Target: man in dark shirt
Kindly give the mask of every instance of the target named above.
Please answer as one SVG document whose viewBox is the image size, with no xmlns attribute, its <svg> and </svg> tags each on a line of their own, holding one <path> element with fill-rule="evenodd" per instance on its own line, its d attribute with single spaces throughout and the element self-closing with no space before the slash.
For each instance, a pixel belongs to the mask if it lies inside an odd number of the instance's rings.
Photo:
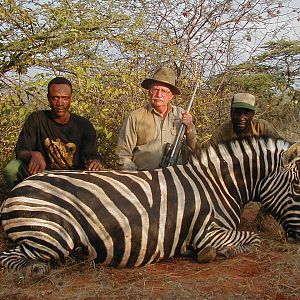
<svg viewBox="0 0 300 300">
<path fill-rule="evenodd" d="M 94 128 L 90 121 L 69 111 L 71 100 L 72 102 L 72 86 L 70 81 L 63 77 L 56 77 L 49 82 L 47 95 L 51 110 L 38 111 L 29 115 L 19 136 L 15 151 L 17 159 L 11 160 L 4 170 L 4 176 L 9 187 L 12 187 L 28 176 L 47 170 L 68 169 L 85 169 L 93 171 L 101 170 L 102 168 L 96 146 L 96 133 Z"/>
</svg>

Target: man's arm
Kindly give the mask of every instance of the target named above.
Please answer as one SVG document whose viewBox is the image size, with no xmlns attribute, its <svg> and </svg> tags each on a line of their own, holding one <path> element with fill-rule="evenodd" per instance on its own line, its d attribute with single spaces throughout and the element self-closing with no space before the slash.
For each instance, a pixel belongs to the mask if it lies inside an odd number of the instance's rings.
<svg viewBox="0 0 300 300">
<path fill-rule="evenodd" d="M 37 136 L 38 120 L 37 113 L 33 113 L 28 116 L 25 122 L 18 139 L 15 150 L 16 154 L 16 158 L 23 161 L 28 164 L 28 172 L 32 175 L 40 172 L 45 170 L 46 166 L 46 162 L 41 152 L 35 151 L 37 142 Z"/>
<path fill-rule="evenodd" d="M 103 170 L 103 167 L 100 161 L 99 156 L 97 149 L 96 136 L 96 132 L 94 127 L 92 123 L 88 120 L 84 118 L 85 125 L 85 129 L 84 131 L 82 144 L 83 146 L 83 150 L 81 154 L 83 156 L 80 158 L 86 161 L 85 166 L 87 170 L 92 171 L 98 171 Z"/>
<path fill-rule="evenodd" d="M 263 136 L 269 136 L 269 137 L 282 139 L 283 138 L 276 130 L 272 124 L 265 120 L 259 119 L 258 122 L 259 122 L 260 130 L 260 135 Z"/>
<path fill-rule="evenodd" d="M 218 127 L 215 130 L 209 140 L 205 142 L 205 146 L 207 147 L 207 146 L 211 145 L 216 147 L 218 144 L 227 142 L 228 141 L 234 139 L 232 138 L 236 138 L 236 135 L 233 130 L 233 126 L 231 120 L 228 120 L 226 121 Z"/>
<path fill-rule="evenodd" d="M 195 147 L 197 140 L 196 131 L 195 127 L 193 123 L 192 115 L 188 112 L 183 112 L 182 115 L 182 123 L 186 125 L 185 132 L 187 144 L 190 148 L 192 151 L 196 148 Z"/>
<path fill-rule="evenodd" d="M 125 120 L 120 131 L 117 146 L 115 151 L 116 157 L 117 168 L 120 170 L 137 170 L 137 167 L 133 161 L 133 152 L 135 145 L 136 147 L 137 139 L 136 132 L 134 123 L 131 115 L 125 119 Z"/>
<path fill-rule="evenodd" d="M 45 170 L 46 166 L 46 164 L 45 160 L 43 156 L 40 152 L 36 151 L 32 151 L 25 150 L 21 151 L 17 154 L 17 158 L 25 162 L 29 162 L 28 167 L 28 171 L 30 175 L 36 174 Z"/>
</svg>

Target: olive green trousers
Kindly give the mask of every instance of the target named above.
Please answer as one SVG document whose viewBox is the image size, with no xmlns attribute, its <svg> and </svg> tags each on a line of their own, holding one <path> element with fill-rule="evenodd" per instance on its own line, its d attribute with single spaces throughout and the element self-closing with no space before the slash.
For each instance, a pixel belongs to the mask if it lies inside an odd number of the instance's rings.
<svg viewBox="0 0 300 300">
<path fill-rule="evenodd" d="M 12 159 L 3 170 L 3 172 L 4 178 L 8 188 L 11 189 L 16 185 L 22 181 L 27 177 L 29 176 L 28 167 L 23 161 L 15 159 Z"/>
</svg>

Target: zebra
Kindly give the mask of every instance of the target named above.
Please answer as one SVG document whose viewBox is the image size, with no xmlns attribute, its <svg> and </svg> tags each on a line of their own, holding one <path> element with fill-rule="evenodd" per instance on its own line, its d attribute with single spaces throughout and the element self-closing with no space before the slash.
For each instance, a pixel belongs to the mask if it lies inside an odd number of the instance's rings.
<svg viewBox="0 0 300 300">
<path fill-rule="evenodd" d="M 189 164 L 173 166 L 151 171 L 61 171 L 44 172 L 31 176 L 16 186 L 1 207 L 1 217 L 4 233 L 17 244 L 14 248 L 0 253 L 0 264 L 4 267 L 16 270 L 24 270 L 32 277 L 44 275 L 48 273 L 53 262 L 62 261 L 74 252 L 79 251 L 88 260 L 105 265 L 120 267 L 138 267 L 173 257 L 182 256 L 192 253 L 199 262 L 209 262 L 220 257 L 227 258 L 243 253 L 254 251 L 261 243 L 257 233 L 238 230 L 241 219 L 241 209 L 250 201 L 258 201 L 282 225 L 288 242 L 300 242 L 300 143 L 292 144 L 284 140 L 267 138 L 242 139 L 197 151 Z"/>
</svg>

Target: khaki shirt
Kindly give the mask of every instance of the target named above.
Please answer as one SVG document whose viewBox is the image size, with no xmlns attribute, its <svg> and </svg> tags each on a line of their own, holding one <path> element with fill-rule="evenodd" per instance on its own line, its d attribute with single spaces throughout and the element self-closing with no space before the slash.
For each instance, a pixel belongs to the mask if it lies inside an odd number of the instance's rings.
<svg viewBox="0 0 300 300">
<path fill-rule="evenodd" d="M 167 143 L 173 143 L 181 124 L 182 124 L 181 119 L 184 110 L 177 106 L 170 105 L 170 110 L 168 114 L 165 118 L 162 118 L 156 110 L 149 104 L 130 113 L 128 117 L 126 118 L 120 131 L 117 147 L 115 152 L 117 156 L 117 168 L 123 170 L 149 170 L 159 168 L 163 157 L 164 148 Z M 194 149 L 196 141 L 195 127 L 194 129 L 186 135 L 187 145 L 192 149 Z"/>
<path fill-rule="evenodd" d="M 243 135 L 239 135 L 239 136 L 234 132 L 232 122 L 233 121 L 229 120 L 224 123 L 216 129 L 209 141 L 207 141 L 209 144 L 216 145 L 220 143 L 229 141 L 238 137 L 243 137 L 252 136 L 256 137 L 261 136 L 267 136 L 275 138 L 281 138 L 272 125 L 268 122 L 264 120 L 260 119 L 253 119 L 251 123 L 250 133 Z"/>
</svg>

